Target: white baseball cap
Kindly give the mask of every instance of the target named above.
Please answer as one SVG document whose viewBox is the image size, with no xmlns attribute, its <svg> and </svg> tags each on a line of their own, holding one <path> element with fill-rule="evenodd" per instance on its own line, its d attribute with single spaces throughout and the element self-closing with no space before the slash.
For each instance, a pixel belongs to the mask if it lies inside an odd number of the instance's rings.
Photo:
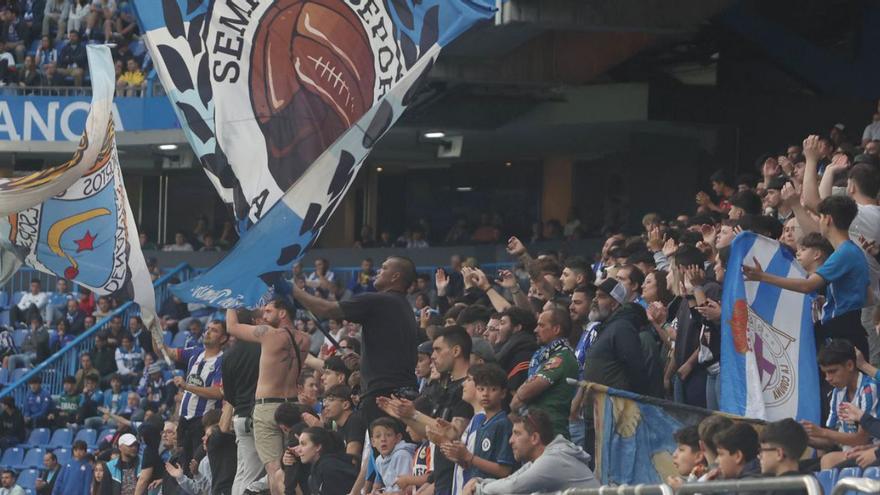
<svg viewBox="0 0 880 495">
<path fill-rule="evenodd" d="M 139 442 L 133 434 L 127 433 L 119 437 L 118 444 L 124 446 L 131 446 Z"/>
</svg>

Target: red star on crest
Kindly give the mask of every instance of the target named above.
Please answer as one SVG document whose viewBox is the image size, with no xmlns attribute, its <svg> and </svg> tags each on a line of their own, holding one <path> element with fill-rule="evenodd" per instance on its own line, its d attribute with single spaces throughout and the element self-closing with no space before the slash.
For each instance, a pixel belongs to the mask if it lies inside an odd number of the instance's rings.
<svg viewBox="0 0 880 495">
<path fill-rule="evenodd" d="M 97 236 L 91 234 L 89 230 L 87 231 L 82 239 L 77 240 L 73 241 L 77 244 L 77 254 L 83 251 L 92 250 L 94 249 L 94 242 Z"/>
</svg>

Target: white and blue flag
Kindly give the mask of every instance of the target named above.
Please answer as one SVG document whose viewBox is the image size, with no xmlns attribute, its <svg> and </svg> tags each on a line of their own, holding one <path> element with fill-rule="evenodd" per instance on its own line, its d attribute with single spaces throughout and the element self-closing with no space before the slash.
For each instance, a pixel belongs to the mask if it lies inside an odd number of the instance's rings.
<svg viewBox="0 0 880 495">
<path fill-rule="evenodd" d="M 724 284 L 722 307 L 721 378 L 721 410 L 728 413 L 770 421 L 791 418 L 819 423 L 820 417 L 819 381 L 812 316 L 812 306 L 815 294 L 804 294 L 782 289 L 768 283 L 745 281 L 742 272 L 742 264 L 753 266 L 755 258 L 767 273 L 786 278 L 806 278 L 807 274 L 789 249 L 776 241 L 748 231 L 737 236 L 732 244 Z"/>
</svg>

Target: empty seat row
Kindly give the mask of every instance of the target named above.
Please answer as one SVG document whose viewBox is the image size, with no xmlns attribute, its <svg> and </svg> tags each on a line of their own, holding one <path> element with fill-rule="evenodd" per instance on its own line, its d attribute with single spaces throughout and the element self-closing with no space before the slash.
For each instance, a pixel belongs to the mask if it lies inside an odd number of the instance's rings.
<svg viewBox="0 0 880 495">
<path fill-rule="evenodd" d="M 830 495 L 835 484 L 841 479 L 853 477 L 857 478 L 862 477 L 878 480 L 880 480 L 880 467 L 867 467 L 864 471 L 860 468 L 856 467 L 845 468 L 839 470 L 835 468 L 823 470 L 814 474 L 822 487 L 825 494 Z"/>
</svg>

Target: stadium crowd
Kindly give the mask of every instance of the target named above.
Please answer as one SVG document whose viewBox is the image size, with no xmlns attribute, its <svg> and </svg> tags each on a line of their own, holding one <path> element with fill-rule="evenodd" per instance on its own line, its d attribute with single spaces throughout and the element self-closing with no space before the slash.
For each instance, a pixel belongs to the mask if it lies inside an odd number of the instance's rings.
<svg viewBox="0 0 880 495">
<path fill-rule="evenodd" d="M 880 125 L 875 120 L 858 146 L 849 145 L 837 126 L 828 137 L 812 136 L 756 161 L 756 175 L 733 179 L 719 170 L 695 197 L 695 210 L 671 219 L 646 213 L 639 233 L 610 232 L 594 260 L 573 253 L 533 252 L 516 236 L 507 240 L 512 269 L 487 274 L 475 259 L 452 258 L 450 266 L 420 274 L 406 257 L 390 256 L 377 269 L 368 258 L 348 284 L 340 284 L 327 259 L 318 259 L 309 274 L 296 264 L 291 275 L 292 297 L 277 297 L 257 311 L 222 311 L 168 297 L 158 310 L 165 339 L 155 341 L 139 317 L 114 316 L 95 336 L 94 350 L 80 355 L 80 370 L 64 379 L 64 393 L 51 397 L 35 375 L 22 405 L 7 397 L 0 401 L 1 493 L 22 494 L 20 478 L 38 464 L 43 467 L 24 484 L 37 493 L 337 494 L 358 493 L 511 494 L 600 485 L 591 470 L 596 433 L 589 398 L 576 379 L 711 410 L 719 410 L 721 355 L 721 300 L 725 276 L 741 276 L 795 291 L 820 293 L 813 311 L 823 390 L 823 425 L 789 419 L 766 424 L 759 430 L 716 414 L 674 433 L 677 475 L 665 480 L 672 486 L 709 480 L 810 473 L 823 468 L 880 465 L 878 395 L 880 344 L 877 308 L 880 241 Z M 120 302 L 71 289 L 64 279 L 48 294 L 36 279 L 9 310 L 10 324 L 20 328 L 0 335 L 7 373 L 39 362 L 114 310 Z M 804 267 L 806 277 L 771 276 L 754 260 L 746 260 L 741 273 L 725 273 L 733 239 L 746 230 L 780 241 Z M 170 249 L 194 249 L 182 232 Z M 205 229 L 198 238 L 201 246 L 216 245 Z M 801 459 L 808 445 L 818 450 L 815 459 Z"/>
<path fill-rule="evenodd" d="M 0 4 L 0 86 L 18 86 L 24 88 L 58 88 L 68 86 L 76 88 L 87 86 L 88 64 L 85 45 L 93 43 L 113 43 L 112 53 L 116 71 L 117 96 L 140 96 L 147 85 L 147 75 L 152 71 L 152 63 L 139 40 L 138 26 L 130 2 L 111 0 L 3 0 Z"/>
</svg>

